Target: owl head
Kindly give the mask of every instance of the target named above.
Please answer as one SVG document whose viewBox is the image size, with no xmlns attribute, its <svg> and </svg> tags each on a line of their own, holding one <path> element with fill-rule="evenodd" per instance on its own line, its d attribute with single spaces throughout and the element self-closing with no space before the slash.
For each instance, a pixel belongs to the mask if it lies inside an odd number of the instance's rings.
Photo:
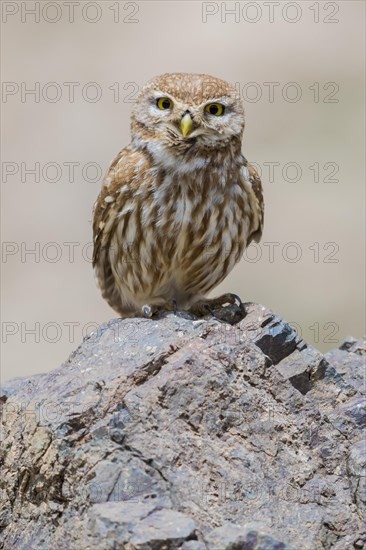
<svg viewBox="0 0 366 550">
<path fill-rule="evenodd" d="M 240 146 L 244 125 L 244 110 L 235 87 L 226 81 L 204 74 L 178 73 L 160 75 L 149 81 L 142 89 L 135 104 L 132 116 L 132 134 L 135 144 L 147 147 L 151 153 L 168 152 L 174 155 L 184 154 L 188 151 L 195 153 L 223 148 L 233 141 L 238 142 Z"/>
</svg>

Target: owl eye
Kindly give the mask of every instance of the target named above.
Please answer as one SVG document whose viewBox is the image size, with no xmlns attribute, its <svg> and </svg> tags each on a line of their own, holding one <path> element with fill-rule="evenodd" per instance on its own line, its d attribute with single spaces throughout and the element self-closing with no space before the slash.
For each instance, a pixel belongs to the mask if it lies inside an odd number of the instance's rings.
<svg viewBox="0 0 366 550">
<path fill-rule="evenodd" d="M 223 115 L 225 109 L 224 105 L 223 105 L 219 103 L 210 103 L 205 106 L 205 111 L 212 115 L 219 116 Z"/>
<path fill-rule="evenodd" d="M 171 109 L 173 106 L 173 101 L 170 99 L 166 97 L 162 97 L 157 100 L 157 107 L 162 110 Z"/>
</svg>

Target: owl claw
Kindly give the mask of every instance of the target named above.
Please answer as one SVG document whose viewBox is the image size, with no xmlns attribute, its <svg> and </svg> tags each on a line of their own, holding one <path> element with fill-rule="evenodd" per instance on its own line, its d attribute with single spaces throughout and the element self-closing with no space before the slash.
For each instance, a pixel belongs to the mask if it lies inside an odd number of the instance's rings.
<svg viewBox="0 0 366 550">
<path fill-rule="evenodd" d="M 213 317 L 215 314 L 215 313 L 212 307 L 211 308 L 209 304 L 204 304 L 204 307 L 208 313 L 210 313 Z"/>
<path fill-rule="evenodd" d="M 155 311 L 153 307 L 148 305 L 143 305 L 145 306 L 142 306 L 141 310 L 144 317 L 151 318 Z"/>
<path fill-rule="evenodd" d="M 238 295 L 232 293 L 228 293 L 222 296 L 222 298 L 227 296 L 227 300 L 230 304 L 239 306 L 240 308 L 243 304 L 243 303 Z"/>
<path fill-rule="evenodd" d="M 243 304 L 239 296 L 231 293 L 227 293 L 223 295 L 216 298 L 204 300 L 195 303 L 189 310 L 192 313 L 198 316 L 203 316 L 209 313 L 215 317 L 215 309 L 223 308 L 225 304 L 236 305 L 241 308 Z"/>
<path fill-rule="evenodd" d="M 209 314 L 214 315 L 214 312 L 211 306 L 209 305 L 208 301 L 199 301 L 194 304 L 194 305 L 190 307 L 188 311 L 193 314 L 199 317 L 203 317 Z"/>
<path fill-rule="evenodd" d="M 159 311 L 173 311 L 176 316 L 177 312 L 177 304 L 176 300 L 172 300 L 172 302 L 168 303 L 164 306 L 149 305 L 147 304 L 143 305 L 141 308 L 142 315 L 145 317 L 150 318 L 156 313 Z"/>
<path fill-rule="evenodd" d="M 178 308 L 177 305 L 177 303 L 175 299 L 174 298 L 171 302 L 167 302 L 164 306 L 161 306 L 157 307 L 158 310 L 170 312 L 172 311 L 176 316 Z"/>
</svg>

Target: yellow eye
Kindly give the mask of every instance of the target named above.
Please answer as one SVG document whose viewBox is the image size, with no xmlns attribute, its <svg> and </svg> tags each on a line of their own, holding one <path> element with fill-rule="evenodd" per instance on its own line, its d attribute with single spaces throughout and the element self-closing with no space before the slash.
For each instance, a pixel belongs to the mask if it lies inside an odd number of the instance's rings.
<svg viewBox="0 0 366 550">
<path fill-rule="evenodd" d="M 162 97 L 157 100 L 157 104 L 158 108 L 163 110 L 170 109 L 173 107 L 173 103 L 172 100 L 166 97 Z"/>
<path fill-rule="evenodd" d="M 219 116 L 223 115 L 225 109 L 224 105 L 223 105 L 219 103 L 210 103 L 205 106 L 205 111 L 212 115 Z"/>
</svg>

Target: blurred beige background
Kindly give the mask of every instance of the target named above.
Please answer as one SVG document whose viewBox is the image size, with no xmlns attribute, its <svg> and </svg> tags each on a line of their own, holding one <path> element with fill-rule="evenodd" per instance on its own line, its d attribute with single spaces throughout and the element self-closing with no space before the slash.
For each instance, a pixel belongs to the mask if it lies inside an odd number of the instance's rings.
<svg viewBox="0 0 366 550">
<path fill-rule="evenodd" d="M 206 72 L 236 83 L 246 105 L 246 130 L 242 152 L 261 169 L 266 203 L 265 233 L 260 247 L 253 247 L 217 291 L 233 291 L 244 300 L 262 302 L 290 321 L 307 340 L 323 351 L 336 346 L 349 333 L 359 338 L 364 333 L 364 87 L 364 1 L 327 2 L 227 2 L 171 1 L 71 3 L 40 2 L 40 14 L 29 14 L 36 2 L 2 2 L 2 220 L 2 380 L 49 370 L 58 366 L 93 327 L 116 316 L 114 312 L 104 303 L 94 282 L 91 264 L 91 210 L 100 187 L 100 177 L 117 151 L 129 142 L 129 119 L 136 89 L 155 74 L 177 71 Z"/>
</svg>

